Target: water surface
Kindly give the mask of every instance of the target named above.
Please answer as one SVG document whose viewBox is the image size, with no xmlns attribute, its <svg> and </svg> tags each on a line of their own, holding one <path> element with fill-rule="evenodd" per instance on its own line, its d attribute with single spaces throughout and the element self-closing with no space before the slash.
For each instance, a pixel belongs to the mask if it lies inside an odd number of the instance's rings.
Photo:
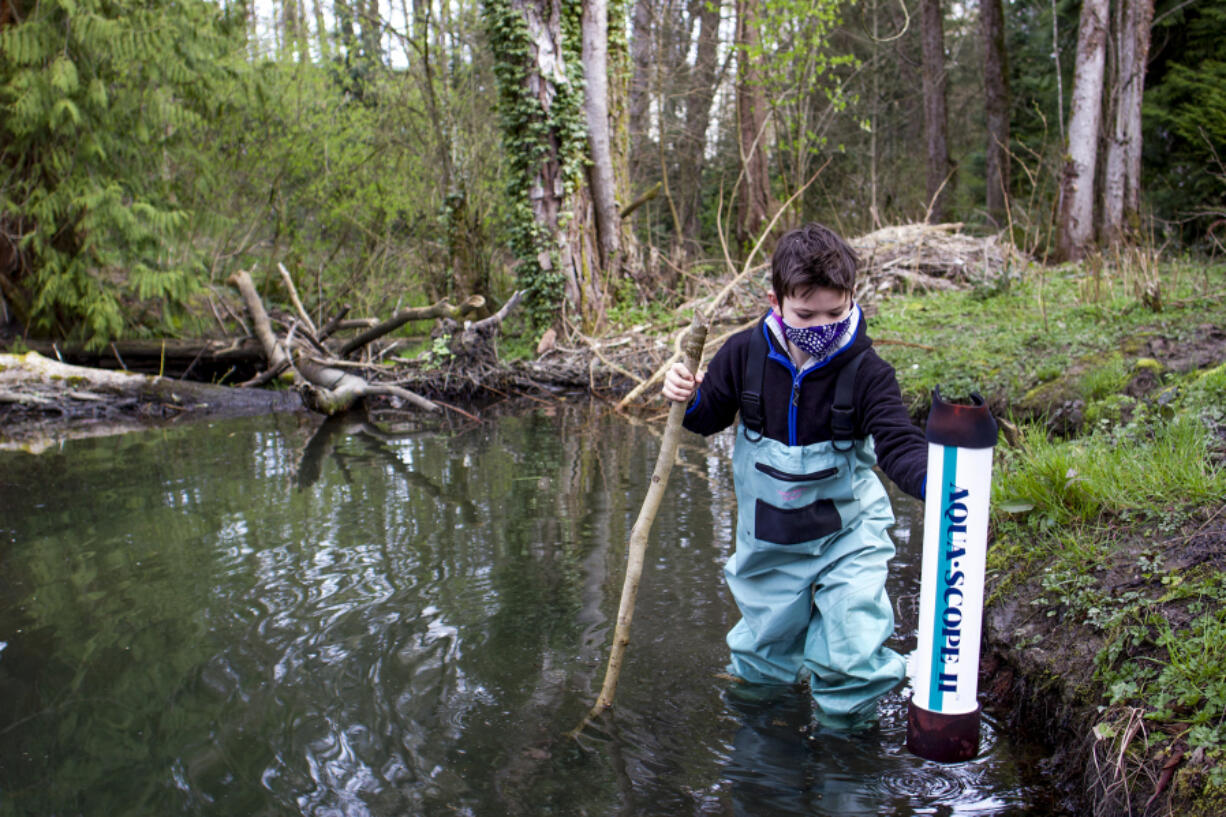
<svg viewBox="0 0 1226 817">
<path fill-rule="evenodd" d="M 879 731 L 853 738 L 815 730 L 803 691 L 764 700 L 733 693 L 719 676 L 727 659 L 723 636 L 737 616 L 719 569 L 730 553 L 734 510 L 728 438 L 687 436 L 655 526 L 615 709 L 577 741 L 563 735 L 581 719 L 599 690 L 621 586 L 626 542 L 654 464 L 658 430 L 587 408 L 559 407 L 458 428 L 412 429 L 393 436 L 369 427 L 286 416 L 232 421 L 73 442 L 39 456 L 0 451 L 0 815 L 690 815 L 1012 815 L 1049 813 L 1031 752 L 985 722 L 982 756 L 968 763 L 940 767 L 906 753 L 903 692 L 886 698 Z M 922 525 L 920 504 L 896 493 L 898 554 L 889 587 L 900 617 L 895 649 L 913 650 Z"/>
</svg>

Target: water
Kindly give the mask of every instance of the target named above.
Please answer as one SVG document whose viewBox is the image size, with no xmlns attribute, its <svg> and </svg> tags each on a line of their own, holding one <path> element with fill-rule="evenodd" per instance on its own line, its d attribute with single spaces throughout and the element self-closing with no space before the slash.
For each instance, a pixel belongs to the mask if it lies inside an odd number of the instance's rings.
<svg viewBox="0 0 1226 817">
<path fill-rule="evenodd" d="M 761 702 L 728 694 L 723 636 L 737 616 L 719 571 L 729 552 L 734 511 L 727 436 L 686 439 L 655 526 L 615 709 L 578 740 L 567 738 L 599 691 L 620 590 L 626 543 L 658 451 L 656 430 L 586 408 L 557 408 L 460 428 L 420 429 L 396 435 L 283 415 L 73 442 L 41 455 L 0 451 L 0 815 L 792 815 L 1012 815 L 1049 813 L 1030 748 L 1013 743 L 985 718 L 983 751 L 976 761 L 946 767 L 916 759 L 904 750 L 905 712 L 901 694 L 886 699 L 880 731 L 854 738 L 812 730 L 803 692 Z M 922 508 L 907 497 L 896 497 L 898 555 L 889 589 L 899 611 L 897 650 L 913 650 Z"/>
</svg>

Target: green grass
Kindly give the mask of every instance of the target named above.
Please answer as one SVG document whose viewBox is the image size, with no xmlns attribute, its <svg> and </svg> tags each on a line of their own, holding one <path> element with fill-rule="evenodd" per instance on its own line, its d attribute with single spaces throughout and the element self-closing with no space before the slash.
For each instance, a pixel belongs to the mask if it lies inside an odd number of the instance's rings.
<svg viewBox="0 0 1226 817">
<path fill-rule="evenodd" d="M 1158 336 L 1177 339 L 1191 337 L 1202 323 L 1226 324 L 1226 302 L 1218 296 L 1226 287 L 1226 265 L 1193 267 L 1185 263 L 1169 263 L 1157 271 L 1163 294 L 1162 311 L 1155 311 L 1138 296 L 1135 283 L 1125 274 L 1099 276 L 1095 288 L 1086 286 L 1091 274 L 1082 268 L 1067 266 L 1041 272 L 1035 269 L 1005 287 L 893 297 L 881 303 L 869 326 L 880 354 L 895 366 L 904 395 L 914 413 L 926 413 L 933 387 L 940 386 L 942 394 L 955 399 L 977 390 L 996 406 L 1015 406 L 1033 387 L 1059 377 L 1080 361 L 1088 361 L 1079 388 L 1095 393 L 1108 391 L 1126 376 L 1148 338 Z"/>
<path fill-rule="evenodd" d="M 1226 495 L 1226 470 L 1210 466 L 1210 440 L 1204 423 L 1187 412 L 1149 428 L 1144 424 L 1094 430 L 1089 436 L 1070 440 L 1050 439 L 1044 430 L 1034 427 L 1027 429 L 1022 450 L 1003 452 L 993 482 L 994 503 L 1017 512 L 1034 514 L 1040 527 L 1105 521 L 1106 517 L 1124 516 L 1130 520 L 1167 517 L 1181 509 Z"/>
</svg>

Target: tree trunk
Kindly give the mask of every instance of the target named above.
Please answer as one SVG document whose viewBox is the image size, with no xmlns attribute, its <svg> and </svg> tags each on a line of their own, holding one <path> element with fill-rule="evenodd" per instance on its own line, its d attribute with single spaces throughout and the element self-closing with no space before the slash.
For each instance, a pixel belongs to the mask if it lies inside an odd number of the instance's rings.
<svg viewBox="0 0 1226 817">
<path fill-rule="evenodd" d="M 277 52 L 278 60 L 283 62 L 288 60 L 293 50 L 294 36 L 293 32 L 296 19 L 295 0 L 281 0 L 281 17 L 278 29 L 279 34 Z"/>
<path fill-rule="evenodd" d="M 249 390 L 156 376 L 91 368 L 61 363 L 32 351 L 22 355 L 0 354 L 0 405 L 25 406 L 25 414 L 54 413 L 62 418 L 91 417 L 98 419 L 259 415 L 277 411 L 294 411 L 303 408 L 298 393 L 281 390 Z"/>
<path fill-rule="evenodd" d="M 339 49 L 342 58 L 348 65 L 356 58 L 356 34 L 354 26 L 356 12 L 350 0 L 333 0 L 333 8 L 337 21 L 338 29 Z M 362 0 L 353 0 L 360 3 Z"/>
<path fill-rule="evenodd" d="M 1129 97 L 1131 92 L 1130 65 L 1134 62 L 1135 40 L 1131 33 L 1135 11 L 1132 0 L 1123 0 L 1110 8 L 1110 35 L 1113 41 L 1113 48 L 1109 50 L 1105 75 L 1110 93 L 1105 130 L 1100 236 L 1105 245 L 1115 245 L 1123 239 L 1124 159 L 1129 135 L 1126 131 L 1127 111 L 1131 109 Z"/>
<path fill-rule="evenodd" d="M 557 281 L 573 315 L 578 315 L 587 329 L 603 321 L 603 282 L 600 275 L 599 250 L 592 201 L 576 160 L 583 152 L 584 142 L 576 142 L 575 123 L 583 118 L 583 101 L 568 72 L 568 56 L 563 36 L 560 6 L 551 0 L 489 0 L 483 10 L 496 64 L 504 126 L 504 147 L 514 158 L 509 186 L 516 218 L 514 244 L 521 261 L 519 274 L 534 321 L 554 320 L 563 308 L 557 292 Z"/>
<path fill-rule="evenodd" d="M 1084 0 L 1080 18 L 1068 141 L 1068 154 L 1062 179 L 1060 217 L 1058 225 L 1057 257 L 1062 260 L 1080 260 L 1093 238 L 1093 203 L 1106 41 L 1107 0 Z"/>
<path fill-rule="evenodd" d="M 328 33 L 321 0 L 313 0 L 313 15 L 315 19 L 316 27 L 316 38 L 318 43 L 320 54 L 320 61 L 325 64 L 330 60 L 331 52 Z"/>
<path fill-rule="evenodd" d="M 650 120 L 649 116 L 652 63 L 652 44 L 653 30 L 651 24 L 652 13 L 651 0 L 636 0 L 633 13 L 631 45 L 632 76 L 630 82 L 628 101 L 628 120 L 630 144 L 630 174 L 632 179 L 639 180 L 646 178 L 646 168 L 651 160 L 646 157 L 654 153 L 648 144 L 649 138 Z"/>
<path fill-rule="evenodd" d="M 617 202 L 610 131 L 608 65 L 608 6 L 606 0 L 584 0 L 582 12 L 582 56 L 585 84 L 585 109 L 591 164 L 588 175 L 600 249 L 601 269 L 613 274 L 617 271 L 621 232 L 619 209 Z"/>
<path fill-rule="evenodd" d="M 759 46 L 758 19 L 759 0 L 737 0 L 736 15 L 737 71 L 736 98 L 739 152 L 743 175 L 741 180 L 737 232 L 737 239 L 743 246 L 752 241 L 770 217 L 773 209 L 766 154 L 766 117 L 767 107 L 758 66 L 760 59 L 755 53 Z"/>
<path fill-rule="evenodd" d="M 698 0 L 699 31 L 694 65 L 685 101 L 685 126 L 679 141 L 677 184 L 680 191 L 680 218 L 683 234 L 679 237 L 691 252 L 697 247 L 702 197 L 702 177 L 704 166 L 711 107 L 716 91 L 719 56 L 719 23 L 722 3 L 718 0 Z"/>
<path fill-rule="evenodd" d="M 299 0 L 296 10 L 297 16 L 295 23 L 295 45 L 297 49 L 299 62 L 303 64 L 309 64 L 311 60 L 310 51 L 310 45 L 306 20 L 306 10 L 305 6 L 306 0 Z"/>
<path fill-rule="evenodd" d="M 988 214 L 1000 224 L 1006 215 L 1010 176 L 1010 159 L 1008 150 L 1010 138 L 1010 92 L 1008 76 L 1007 55 L 1004 42 L 1004 20 L 1001 0 L 980 0 L 980 11 L 984 58 L 985 113 L 987 128 L 987 137 L 985 172 L 986 192 L 985 203 Z"/>
<path fill-rule="evenodd" d="M 370 66 L 382 61 L 381 44 L 381 23 L 378 0 L 369 0 L 365 7 L 362 6 L 362 0 L 356 0 L 358 8 L 362 9 L 361 24 L 361 36 L 363 56 Z"/>
<path fill-rule="evenodd" d="M 631 141 L 629 100 L 632 69 L 630 47 L 627 32 L 627 20 L 623 11 L 610 14 L 608 26 L 608 107 L 611 161 L 614 182 L 615 202 L 619 205 L 618 222 L 620 229 L 619 247 L 620 255 L 620 274 L 635 276 L 641 271 L 641 257 L 636 233 L 624 217 L 625 209 L 637 196 L 631 171 Z"/>
<path fill-rule="evenodd" d="M 1124 0 L 1113 19 L 1116 62 L 1112 86 L 1111 120 L 1108 132 L 1104 177 L 1102 220 L 1102 236 L 1105 242 L 1116 243 L 1125 240 L 1129 232 L 1135 232 L 1139 225 L 1139 183 L 1141 148 L 1141 108 L 1153 10 L 1153 0 Z"/>
<path fill-rule="evenodd" d="M 922 86 L 926 143 L 926 163 L 927 219 L 930 223 L 942 223 L 947 220 L 955 182 L 947 141 L 947 87 L 943 34 L 943 9 L 940 0 L 921 0 Z"/>
<path fill-rule="evenodd" d="M 1127 111 L 1128 148 L 1125 157 L 1124 221 L 1129 229 L 1138 230 L 1140 225 L 1140 188 L 1142 153 L 1142 110 L 1145 76 L 1148 63 L 1154 12 L 1154 0 L 1131 0 L 1136 7 L 1134 30 L 1136 40 L 1133 70 L 1134 74 L 1133 92 L 1130 97 L 1131 110 Z"/>
</svg>

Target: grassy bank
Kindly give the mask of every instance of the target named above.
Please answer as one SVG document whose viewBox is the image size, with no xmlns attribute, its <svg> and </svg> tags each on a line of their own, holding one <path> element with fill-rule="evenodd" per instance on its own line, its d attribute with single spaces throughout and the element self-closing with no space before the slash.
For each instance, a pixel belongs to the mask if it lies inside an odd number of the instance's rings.
<svg viewBox="0 0 1226 817">
<path fill-rule="evenodd" d="M 996 460 L 989 572 L 989 636 L 1034 696 L 1046 696 L 1049 735 L 1067 745 L 1066 766 L 1076 767 L 1076 783 L 1097 805 L 1094 813 L 1142 813 L 1169 798 L 1176 814 L 1226 813 L 1226 362 L 1226 268 L 1193 263 L 1129 264 L 1091 264 L 1024 273 L 986 290 L 897 298 L 884 303 L 872 324 L 882 354 L 896 366 L 905 396 L 917 413 L 925 413 L 934 385 L 953 400 L 979 390 L 1011 428 Z"/>
</svg>

